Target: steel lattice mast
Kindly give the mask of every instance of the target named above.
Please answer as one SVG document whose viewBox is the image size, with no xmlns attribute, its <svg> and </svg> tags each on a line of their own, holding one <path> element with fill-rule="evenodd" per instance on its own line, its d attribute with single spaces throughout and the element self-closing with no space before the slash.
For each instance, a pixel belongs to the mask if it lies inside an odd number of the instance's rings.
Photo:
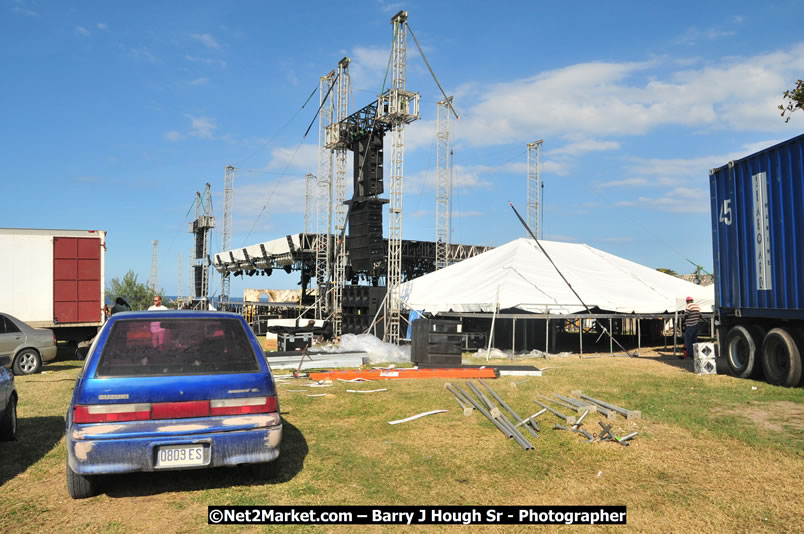
<svg viewBox="0 0 804 534">
<path fill-rule="evenodd" d="M 196 193 L 195 213 L 196 218 L 190 225 L 190 231 L 193 235 L 194 245 L 194 255 L 191 251 L 191 262 L 194 273 L 193 280 L 194 290 L 189 296 L 207 301 L 209 289 L 209 257 L 211 229 L 215 227 L 215 219 L 212 212 L 211 185 L 206 183 L 203 198 L 200 192 Z"/>
<path fill-rule="evenodd" d="M 233 200 L 234 189 L 233 188 L 236 168 L 230 165 L 225 168 L 224 193 L 223 228 L 222 252 L 231 250 L 232 226 Z M 229 302 L 231 281 L 229 271 L 222 273 L 221 280 L 221 289 L 220 300 L 223 302 Z"/>
<path fill-rule="evenodd" d="M 182 254 L 180 253 L 178 254 L 177 263 L 178 268 L 177 271 L 177 301 L 181 301 L 183 297 L 183 291 L 182 284 L 183 286 L 182 258 Z"/>
<path fill-rule="evenodd" d="M 450 155 L 450 105 L 452 96 L 446 100 L 438 102 L 437 113 L 437 172 L 436 195 L 436 209 L 435 270 L 448 266 L 448 254 L 450 239 L 450 194 L 451 190 Z"/>
<path fill-rule="evenodd" d="M 306 243 L 313 232 L 313 225 L 316 207 L 315 200 L 316 176 L 309 172 L 305 177 L 305 200 L 304 223 L 304 242 Z"/>
<path fill-rule="evenodd" d="M 156 293 L 158 288 L 159 283 L 158 266 L 158 253 L 157 249 L 159 241 L 154 239 L 153 244 L 153 249 L 152 260 L 151 273 L 150 277 L 149 284 L 153 292 Z"/>
<path fill-rule="evenodd" d="M 340 237 L 345 236 L 346 216 L 347 209 L 346 202 L 346 196 L 347 182 L 346 178 L 347 164 L 347 148 L 341 144 L 335 150 L 335 157 L 336 167 L 334 193 L 335 235 L 338 242 L 335 260 L 333 296 L 333 335 L 338 336 L 342 335 L 343 293 L 343 288 L 345 284 L 345 271 L 347 260 L 347 253 L 345 244 Z M 349 95 L 351 91 L 351 82 L 348 69 L 350 61 L 349 57 L 344 57 L 338 64 L 336 107 L 336 117 L 334 122 L 339 123 L 349 115 Z"/>
<path fill-rule="evenodd" d="M 394 38 L 392 54 L 392 87 L 380 97 L 378 116 L 391 124 L 392 143 L 391 162 L 387 272 L 387 339 L 389 343 L 398 344 L 400 337 L 400 301 L 402 227 L 405 124 L 418 119 L 418 94 L 406 91 L 406 63 L 407 11 L 400 11 L 391 20 L 394 30 Z"/>
<path fill-rule="evenodd" d="M 534 235 L 538 237 L 539 216 L 540 202 L 540 173 L 541 147 L 543 143 L 543 138 L 535 142 L 527 144 L 528 151 L 527 170 L 527 222 Z"/>
<path fill-rule="evenodd" d="M 332 166 L 332 151 L 326 147 L 327 128 L 331 125 L 334 113 L 334 106 L 332 98 L 324 102 L 335 75 L 333 71 L 320 78 L 319 96 L 321 109 L 319 115 L 319 146 L 318 169 L 317 231 L 316 250 L 316 278 L 318 290 L 318 296 L 316 302 L 316 318 L 323 319 L 330 313 L 332 308 L 329 303 L 328 294 L 331 267 L 330 265 L 332 241 L 330 237 L 332 225 L 332 190 L 331 186 Z"/>
</svg>

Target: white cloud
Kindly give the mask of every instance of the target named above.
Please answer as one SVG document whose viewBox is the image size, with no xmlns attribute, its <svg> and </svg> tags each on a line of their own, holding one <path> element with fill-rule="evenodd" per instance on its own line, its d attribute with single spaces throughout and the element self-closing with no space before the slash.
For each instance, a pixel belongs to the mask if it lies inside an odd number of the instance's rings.
<svg viewBox="0 0 804 534">
<path fill-rule="evenodd" d="M 405 151 L 413 151 L 420 148 L 432 148 L 434 155 L 437 146 L 436 131 L 436 125 L 435 121 L 427 120 L 418 120 L 405 127 Z M 386 146 L 390 147 L 390 137 L 390 133 L 385 136 L 389 141 L 386 141 Z"/>
<path fill-rule="evenodd" d="M 140 60 L 145 60 L 152 63 L 157 63 L 158 61 L 156 57 L 150 51 L 147 47 L 138 47 L 136 48 L 131 48 L 127 49 L 130 56 L 135 59 Z"/>
<path fill-rule="evenodd" d="M 368 47 L 358 47 L 353 48 L 350 58 L 352 60 L 349 66 L 349 70 L 353 88 L 360 89 L 370 90 L 377 94 L 380 92 L 390 56 L 390 48 Z M 391 73 L 389 69 L 387 80 L 385 82 L 385 88 L 389 87 L 391 83 Z"/>
<path fill-rule="evenodd" d="M 200 42 L 209 48 L 216 49 L 220 48 L 220 46 L 213 36 L 207 33 L 202 34 L 191 34 L 191 38 L 196 40 Z"/>
<path fill-rule="evenodd" d="M 603 151 L 618 150 L 620 147 L 620 143 L 613 141 L 602 141 L 591 139 L 584 140 L 567 144 L 557 149 L 551 150 L 548 152 L 552 155 L 567 155 L 576 156 L 587 152 L 598 151 Z"/>
<path fill-rule="evenodd" d="M 683 67 L 673 60 L 660 60 L 636 63 L 584 63 L 546 72 L 516 81 L 486 86 L 473 82 L 460 88 L 463 119 L 455 124 L 454 137 L 479 147 L 532 139 L 535 132 L 546 139 L 563 138 L 582 146 L 585 139 L 644 134 L 663 126 L 681 126 L 710 130 L 753 130 L 782 131 L 783 121 L 779 120 L 777 107 L 785 87 L 804 70 L 804 43 L 785 50 L 743 58 L 722 58 L 708 64 Z M 793 117 L 801 123 L 804 119 Z"/>
<path fill-rule="evenodd" d="M 188 85 L 197 86 L 204 85 L 208 83 L 209 79 L 205 77 L 201 77 L 190 81 Z"/>
<path fill-rule="evenodd" d="M 676 44 L 693 45 L 700 41 L 705 40 L 712 41 L 727 37 L 731 37 L 737 34 L 732 30 L 723 30 L 715 28 L 711 28 L 704 30 L 700 30 L 695 27 L 690 27 L 684 34 L 675 40 Z"/>
<path fill-rule="evenodd" d="M 75 33 L 78 35 L 85 37 L 89 37 L 91 34 L 88 29 L 82 26 L 76 26 L 75 29 Z"/>
<path fill-rule="evenodd" d="M 213 139 L 214 137 L 213 133 L 216 128 L 215 119 L 207 117 L 196 117 L 189 114 L 185 115 L 191 122 L 191 129 L 189 135 L 203 139 Z"/>
<path fill-rule="evenodd" d="M 616 187 L 631 186 L 642 186 L 648 184 L 648 180 L 644 178 L 630 178 L 626 179 L 617 180 L 606 182 L 599 184 L 599 187 L 604 188 Z"/>
<path fill-rule="evenodd" d="M 226 61 L 218 59 L 201 57 L 197 56 L 185 55 L 185 59 L 188 61 L 210 65 L 217 65 L 225 69 L 227 65 Z"/>
<path fill-rule="evenodd" d="M 378 4 L 379 4 L 382 11 L 386 13 L 396 13 L 401 10 L 405 8 L 405 3 L 401 2 L 387 2 L 383 0 L 378 0 Z"/>
<path fill-rule="evenodd" d="M 652 197 L 644 196 L 640 197 L 636 200 L 624 200 L 616 203 L 616 206 L 623 207 L 634 207 L 647 210 L 653 210 L 680 213 L 709 213 L 710 209 L 709 196 L 709 191 L 701 188 L 677 187 L 658 197 Z"/>
<path fill-rule="evenodd" d="M 107 31 L 109 28 L 108 24 L 104 23 L 97 23 L 97 28 L 103 31 Z"/>
<path fill-rule="evenodd" d="M 253 222 L 261 212 L 260 221 L 264 223 L 269 218 L 268 214 L 289 213 L 303 214 L 305 209 L 305 177 L 291 176 L 285 176 L 270 181 L 257 184 L 248 184 L 237 187 L 234 196 L 234 211 L 242 220 Z"/>
<path fill-rule="evenodd" d="M 301 171 L 305 173 L 311 172 L 316 175 L 317 171 L 319 150 L 317 145 L 309 144 L 301 144 L 296 147 L 285 147 L 275 148 L 271 153 L 271 160 L 265 168 L 267 170 L 276 170 L 293 169 Z M 347 153 L 347 162 L 351 162 L 352 158 L 351 153 Z M 349 181 L 351 182 L 351 172 L 347 172 Z M 333 162 L 332 172 L 335 173 L 335 165 Z"/>
<path fill-rule="evenodd" d="M 35 11 L 19 5 L 11 8 L 11 11 L 18 14 L 34 17 L 39 16 L 39 13 Z"/>
<path fill-rule="evenodd" d="M 176 141 L 182 140 L 184 137 L 180 132 L 173 130 L 164 133 L 164 138 L 169 141 L 175 142 Z"/>
<path fill-rule="evenodd" d="M 480 217 L 484 217 L 489 214 L 485 212 L 475 211 L 453 211 L 452 215 L 454 219 L 455 218 L 463 218 Z"/>
</svg>

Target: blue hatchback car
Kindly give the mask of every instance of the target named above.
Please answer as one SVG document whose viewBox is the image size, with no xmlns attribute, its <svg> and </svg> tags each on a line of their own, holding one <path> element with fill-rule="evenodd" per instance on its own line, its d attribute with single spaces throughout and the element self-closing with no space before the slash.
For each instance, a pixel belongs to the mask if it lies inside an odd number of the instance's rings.
<svg viewBox="0 0 804 534">
<path fill-rule="evenodd" d="M 66 480 L 70 496 L 77 499 L 92 496 L 98 492 L 97 475 L 253 464 L 259 476 L 270 477 L 276 474 L 282 431 L 277 393 L 271 372 L 257 338 L 241 316 L 229 313 L 202 311 L 118 312 L 106 322 L 90 348 L 76 383 L 66 418 L 67 467 Z"/>
</svg>

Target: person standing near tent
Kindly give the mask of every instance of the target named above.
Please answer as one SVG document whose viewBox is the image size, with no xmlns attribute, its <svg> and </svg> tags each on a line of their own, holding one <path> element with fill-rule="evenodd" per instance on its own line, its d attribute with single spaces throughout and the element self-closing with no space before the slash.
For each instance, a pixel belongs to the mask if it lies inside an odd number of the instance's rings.
<svg viewBox="0 0 804 534">
<path fill-rule="evenodd" d="M 684 313 L 683 322 L 685 330 L 685 339 L 686 355 L 681 355 L 680 358 L 683 359 L 687 356 L 694 357 L 693 344 L 697 343 L 698 336 L 698 332 L 702 319 L 700 306 L 694 302 L 693 298 L 688 296 L 686 299 L 686 307 Z"/>
</svg>

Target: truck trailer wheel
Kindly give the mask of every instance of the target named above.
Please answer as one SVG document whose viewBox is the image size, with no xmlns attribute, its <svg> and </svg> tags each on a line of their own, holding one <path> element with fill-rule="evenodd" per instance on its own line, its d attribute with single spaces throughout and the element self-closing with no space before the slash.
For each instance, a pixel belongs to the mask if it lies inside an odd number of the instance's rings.
<svg viewBox="0 0 804 534">
<path fill-rule="evenodd" d="M 729 370 L 732 375 L 739 378 L 747 378 L 753 373 L 755 368 L 759 366 L 759 349 L 762 338 L 762 333 L 761 329 L 738 325 L 731 328 L 726 337 L 724 353 Z"/>
<path fill-rule="evenodd" d="M 802 369 L 801 355 L 795 339 L 785 328 L 774 328 L 766 336 L 762 346 L 762 364 L 766 379 L 769 383 L 788 387 L 797 385 L 801 379 Z"/>
</svg>

